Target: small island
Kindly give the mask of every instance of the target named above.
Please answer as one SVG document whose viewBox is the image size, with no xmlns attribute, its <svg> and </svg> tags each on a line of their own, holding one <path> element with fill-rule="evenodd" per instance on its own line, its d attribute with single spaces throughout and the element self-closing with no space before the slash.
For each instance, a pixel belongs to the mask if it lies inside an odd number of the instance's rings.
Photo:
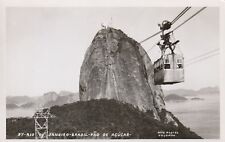
<svg viewBox="0 0 225 142">
<path fill-rule="evenodd" d="M 202 98 L 196 97 L 192 97 L 194 98 L 191 98 L 191 100 L 205 100 Z"/>
<path fill-rule="evenodd" d="M 174 102 L 184 101 L 188 100 L 188 99 L 182 96 L 176 95 L 178 94 L 170 94 L 168 95 L 163 99 L 168 102 L 169 101 L 176 101 Z"/>
</svg>

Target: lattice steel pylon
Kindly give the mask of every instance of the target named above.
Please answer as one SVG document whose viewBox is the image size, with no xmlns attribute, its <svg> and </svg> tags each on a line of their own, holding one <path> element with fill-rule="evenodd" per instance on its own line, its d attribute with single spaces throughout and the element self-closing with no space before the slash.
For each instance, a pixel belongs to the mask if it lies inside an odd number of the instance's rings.
<svg viewBox="0 0 225 142">
<path fill-rule="evenodd" d="M 51 114 L 50 113 L 50 109 L 48 108 L 42 108 L 40 109 L 34 114 L 33 119 L 34 117 L 35 127 L 35 139 L 48 139 L 48 119 L 50 118 L 54 118 L 55 116 Z"/>
</svg>

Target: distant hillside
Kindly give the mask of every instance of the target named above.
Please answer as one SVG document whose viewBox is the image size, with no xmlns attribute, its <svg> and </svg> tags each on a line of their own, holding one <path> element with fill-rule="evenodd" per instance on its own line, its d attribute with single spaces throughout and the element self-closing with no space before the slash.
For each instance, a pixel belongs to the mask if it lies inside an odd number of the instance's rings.
<svg viewBox="0 0 225 142">
<path fill-rule="evenodd" d="M 165 90 L 163 91 L 165 95 L 166 96 L 172 94 L 179 94 L 181 96 L 196 96 L 197 94 L 197 92 L 193 90 L 185 89 L 177 89 L 175 90 Z"/>
<path fill-rule="evenodd" d="M 6 103 L 8 104 L 12 104 L 19 105 L 27 103 L 33 100 L 31 99 L 33 98 L 26 96 L 7 96 L 6 99 Z"/>
<path fill-rule="evenodd" d="M 197 91 L 197 93 L 202 94 L 219 94 L 219 88 L 217 87 L 205 87 L 207 88 L 203 88 Z"/>
<path fill-rule="evenodd" d="M 31 108 L 35 107 L 35 103 L 29 102 L 31 103 L 27 103 L 20 106 L 22 108 Z"/>
<path fill-rule="evenodd" d="M 42 106 L 46 107 L 49 107 L 57 105 L 58 106 L 62 106 L 60 105 L 71 103 L 79 100 L 79 96 L 78 93 L 74 93 L 66 91 L 62 91 L 58 94 L 54 94 L 54 95 L 50 92 L 51 93 L 47 93 L 46 92 L 45 97 L 50 97 L 50 99 L 47 99 L 46 103 Z"/>
<path fill-rule="evenodd" d="M 195 90 L 185 89 L 181 89 L 169 90 L 165 90 L 163 91 L 165 95 L 166 96 L 170 94 L 177 94 L 181 96 L 194 96 L 198 95 L 211 94 L 219 94 L 219 87 L 205 87 L 207 88 L 202 88 L 196 91 Z"/>
<path fill-rule="evenodd" d="M 67 104 L 62 106 L 57 106 L 51 107 L 51 113 L 57 116 L 49 121 L 49 132 L 64 133 L 62 132 L 73 133 L 90 133 L 95 132 L 100 134 L 100 137 L 90 137 L 92 136 L 84 137 L 74 137 L 70 136 L 66 137 L 56 137 L 52 136 L 48 138 L 52 139 L 56 138 L 58 139 L 69 138 L 109 138 L 146 139 L 165 138 L 158 136 L 157 132 L 175 131 L 179 133 L 174 137 L 166 137 L 169 138 L 174 138 L 178 139 L 185 138 L 202 138 L 198 136 L 198 135 L 191 131 L 179 122 L 179 120 L 174 117 L 178 124 L 178 127 L 170 124 L 165 124 L 153 118 L 153 113 L 149 111 L 145 112 L 140 111 L 132 105 L 124 103 L 119 102 L 114 100 L 108 100 L 102 99 L 100 100 L 94 100 L 83 102 L 76 102 L 71 104 Z M 24 138 L 35 138 L 33 137 L 18 137 L 17 134 L 19 132 L 34 132 L 34 121 L 30 118 L 11 118 L 7 120 L 7 130 L 6 128 L 7 135 L 7 139 Z M 120 133 L 118 132 L 131 134 L 127 137 L 114 137 L 112 133 Z M 166 110 L 161 111 L 161 119 L 165 115 Z M 106 137 L 102 136 L 103 133 L 107 133 L 110 134 Z"/>
<path fill-rule="evenodd" d="M 7 96 L 6 100 L 6 104 L 8 104 L 8 105 L 7 109 L 18 108 L 22 108 L 27 109 L 39 107 L 41 106 L 46 107 L 50 107 L 56 105 L 61 105 L 78 101 L 79 99 L 79 95 L 80 94 L 67 91 L 62 91 L 58 93 L 57 93 L 53 91 L 45 93 L 43 96 L 27 97 L 29 96 Z M 14 108 L 13 106 L 14 104 Z"/>
<path fill-rule="evenodd" d="M 6 109 L 15 109 L 20 107 L 14 104 L 6 104 Z"/>
<path fill-rule="evenodd" d="M 176 94 L 170 94 L 166 96 L 165 96 L 164 100 L 167 101 L 186 101 L 187 99 L 187 98 L 180 96 Z"/>
</svg>

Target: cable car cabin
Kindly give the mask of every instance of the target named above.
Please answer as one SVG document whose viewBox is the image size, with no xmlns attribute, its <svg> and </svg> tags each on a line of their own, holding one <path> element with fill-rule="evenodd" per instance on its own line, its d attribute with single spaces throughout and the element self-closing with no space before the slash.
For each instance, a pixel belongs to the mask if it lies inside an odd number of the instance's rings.
<svg viewBox="0 0 225 142">
<path fill-rule="evenodd" d="M 171 84 L 177 83 L 184 82 L 184 60 L 183 56 L 176 54 L 171 54 L 173 53 L 164 55 L 159 59 L 155 62 L 154 63 L 154 81 L 156 85 Z"/>
</svg>

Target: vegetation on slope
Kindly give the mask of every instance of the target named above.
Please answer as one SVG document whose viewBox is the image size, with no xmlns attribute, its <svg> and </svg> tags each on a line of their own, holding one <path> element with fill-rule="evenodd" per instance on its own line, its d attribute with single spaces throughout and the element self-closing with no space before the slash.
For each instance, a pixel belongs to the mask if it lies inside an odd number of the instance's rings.
<svg viewBox="0 0 225 142">
<path fill-rule="evenodd" d="M 129 104 L 123 103 L 113 100 L 99 99 L 101 100 L 94 100 L 83 102 L 77 102 L 61 106 L 57 106 L 51 107 L 51 113 L 57 117 L 50 119 L 49 124 L 49 134 L 53 133 L 49 138 L 55 139 L 64 138 L 125 138 L 144 139 L 167 138 L 202 138 L 181 124 L 178 119 L 174 118 L 178 122 L 178 127 L 174 126 L 170 124 L 164 124 L 161 122 L 154 119 L 151 111 L 143 112 Z M 18 132 L 30 133 L 34 133 L 34 120 L 31 118 L 11 118 L 7 120 L 7 138 L 34 138 L 34 136 L 24 137 L 18 136 Z M 171 136 L 165 137 L 159 136 L 159 132 L 177 132 L 176 136 Z M 87 136 L 74 135 L 64 136 L 52 136 L 56 133 L 68 133 L 73 134 L 71 133 L 83 134 L 83 135 L 87 134 Z M 92 133 L 98 133 L 97 137 L 93 137 Z M 163 110 L 161 114 L 162 116 L 164 113 L 167 110 Z M 107 136 L 103 136 L 104 132 L 108 134 Z M 127 133 L 129 135 L 122 135 Z"/>
</svg>

